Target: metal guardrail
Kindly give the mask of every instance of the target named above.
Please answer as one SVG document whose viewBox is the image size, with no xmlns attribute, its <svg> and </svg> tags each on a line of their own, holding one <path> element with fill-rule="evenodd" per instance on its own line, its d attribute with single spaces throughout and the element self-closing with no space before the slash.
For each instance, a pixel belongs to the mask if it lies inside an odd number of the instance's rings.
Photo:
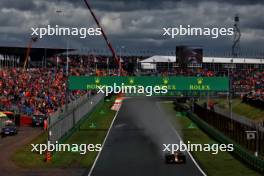
<svg viewBox="0 0 264 176">
<path fill-rule="evenodd" d="M 67 108 L 69 109 L 67 111 L 66 109 L 66 105 L 64 105 L 55 112 L 50 115 L 50 119 L 49 124 L 51 126 L 59 120 L 64 117 L 67 112 L 71 111 L 78 106 L 89 99 L 90 98 L 91 98 L 88 93 L 80 97 L 76 100 L 69 103 Z"/>
<path fill-rule="evenodd" d="M 226 111 L 222 108 L 221 108 L 217 105 L 214 106 L 214 111 L 218 113 L 219 114 L 223 115 L 239 123 L 246 125 L 252 128 L 256 128 L 257 127 L 259 131 L 260 131 L 264 132 L 264 127 L 262 127 L 260 123 L 240 115 L 235 113 L 232 114 L 232 118 L 230 117 L 230 113 L 227 111 Z"/>
<path fill-rule="evenodd" d="M 233 153 L 243 161 L 255 169 L 261 172 L 264 172 L 264 161 L 262 158 L 258 157 L 257 157 L 251 152 L 247 150 L 234 141 L 230 138 L 226 136 L 221 132 L 217 129 L 213 127 L 198 116 L 190 112 L 187 113 L 187 114 L 189 118 L 193 121 L 202 129 L 211 136 L 213 137 L 220 142 L 224 144 L 234 144 L 234 149 Z"/>
<path fill-rule="evenodd" d="M 49 140 L 53 143 L 54 143 L 62 138 L 70 132 L 80 120 L 92 111 L 97 105 L 99 103 L 104 99 L 104 95 L 102 94 L 97 94 L 89 99 L 88 97 L 84 98 L 81 102 L 81 99 L 79 102 L 75 102 L 71 105 L 69 105 L 68 109 L 69 110 L 64 113 L 58 116 L 57 117 L 52 123 L 52 125 L 50 125 L 49 132 Z"/>
<path fill-rule="evenodd" d="M 260 145 L 264 143 L 264 132 L 255 124 L 248 124 L 242 123 L 235 118 L 231 118 L 227 115 L 224 115 L 208 109 L 201 106 L 195 103 L 194 108 L 194 113 L 198 115 L 200 119 L 204 120 L 204 121 L 220 131 L 224 134 L 249 151 L 253 152 L 252 153 L 256 152 L 260 155 L 264 156 L 264 145 Z M 253 131 L 255 134 L 255 138 L 251 140 L 247 139 L 247 133 Z"/>
</svg>

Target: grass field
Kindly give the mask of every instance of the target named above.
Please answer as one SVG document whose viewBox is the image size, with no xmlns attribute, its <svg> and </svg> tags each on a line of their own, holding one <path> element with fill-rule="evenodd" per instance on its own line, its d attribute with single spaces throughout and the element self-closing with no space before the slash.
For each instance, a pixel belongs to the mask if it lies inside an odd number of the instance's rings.
<svg viewBox="0 0 264 176">
<path fill-rule="evenodd" d="M 253 120 L 258 121 L 263 121 L 264 119 L 264 110 L 257 108 L 245 103 L 242 103 L 240 99 L 237 98 L 232 100 L 232 108 L 234 113 L 241 115 Z M 226 98 L 219 98 L 217 99 L 213 99 L 214 103 L 215 101 L 219 107 L 227 111 L 229 111 L 229 109 L 228 102 Z M 207 100 L 201 100 L 201 103 L 205 102 Z"/>
<path fill-rule="evenodd" d="M 48 163 L 44 162 L 44 155 L 39 155 L 41 154 L 31 152 L 31 144 L 36 144 L 45 143 L 47 135 L 43 133 L 35 139 L 29 144 L 25 146 L 19 150 L 12 156 L 12 160 L 18 165 L 22 167 L 33 168 L 58 167 L 74 167 L 78 168 L 91 166 L 98 152 L 88 152 L 84 155 L 80 155 L 79 152 L 57 152 L 52 158 L 52 162 Z M 115 114 L 115 112 L 110 109 L 113 103 L 114 99 L 110 100 L 112 101 L 105 102 L 101 105 L 97 107 L 95 111 L 87 118 L 76 132 L 67 139 L 64 143 L 71 144 L 100 144 L 102 143 Z"/>
<path fill-rule="evenodd" d="M 210 176 L 221 176 L 225 175 L 240 176 L 260 176 L 260 174 L 249 168 L 245 165 L 233 157 L 230 153 L 226 152 L 219 152 L 216 156 L 208 152 L 203 152 L 197 151 L 199 152 L 192 152 L 193 155 L 198 162 L 202 169 Z M 163 103 L 164 107 L 171 115 L 171 120 L 177 130 L 181 132 L 182 137 L 185 142 L 190 141 L 191 143 L 202 144 L 209 144 L 218 143 L 213 139 L 211 138 L 194 124 L 192 122 L 189 118 L 185 116 L 181 113 L 177 113 L 174 109 L 174 105 L 171 103 Z"/>
</svg>

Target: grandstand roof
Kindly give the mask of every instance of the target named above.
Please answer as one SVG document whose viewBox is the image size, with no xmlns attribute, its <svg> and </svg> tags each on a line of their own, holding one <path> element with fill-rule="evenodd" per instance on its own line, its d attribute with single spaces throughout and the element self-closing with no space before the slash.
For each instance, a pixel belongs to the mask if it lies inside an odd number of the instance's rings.
<svg viewBox="0 0 264 176">
<path fill-rule="evenodd" d="M 43 56 L 49 57 L 54 55 L 66 52 L 67 50 L 68 49 L 56 48 L 31 48 L 30 53 L 30 58 L 33 60 L 41 60 Z M 27 50 L 27 47 L 14 47 L 4 46 L 0 46 L 0 55 L 9 55 L 16 56 L 24 58 Z M 69 49 L 68 51 L 74 51 L 74 49 Z"/>
<path fill-rule="evenodd" d="M 264 64 L 264 59 L 250 58 L 239 58 L 221 57 L 203 57 L 203 63 L 237 63 L 244 64 L 242 63 L 249 64 Z M 156 55 L 154 56 L 153 56 L 144 60 L 140 61 L 142 63 L 155 63 L 160 62 L 158 63 L 167 62 L 176 62 L 176 57 L 174 56 L 162 56 Z"/>
<path fill-rule="evenodd" d="M 160 62 L 158 63 L 163 62 L 176 62 L 176 57 L 174 56 L 163 56 L 155 55 L 157 56 L 153 56 L 149 58 L 145 59 L 139 62 L 144 63 L 153 63 Z"/>
<path fill-rule="evenodd" d="M 244 64 L 242 63 L 247 64 L 264 64 L 264 59 L 250 58 L 232 58 L 216 57 L 203 57 L 203 62 L 206 63 L 233 63 Z"/>
</svg>

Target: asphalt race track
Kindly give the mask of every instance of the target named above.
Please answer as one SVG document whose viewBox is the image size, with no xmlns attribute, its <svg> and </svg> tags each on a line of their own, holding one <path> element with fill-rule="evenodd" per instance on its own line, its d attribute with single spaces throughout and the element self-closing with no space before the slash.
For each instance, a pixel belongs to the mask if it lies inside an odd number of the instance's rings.
<svg viewBox="0 0 264 176">
<path fill-rule="evenodd" d="M 198 176 L 203 175 L 187 153 L 187 160 L 186 164 L 179 164 L 177 165 L 173 164 L 169 165 L 164 163 L 164 154 L 162 151 L 163 148 L 162 143 L 179 143 L 179 138 L 176 131 L 174 130 L 166 119 L 164 112 L 160 108 L 156 99 L 152 99 L 148 100 L 140 98 L 132 98 L 124 101 L 106 141 L 102 151 L 94 167 L 89 173 L 93 176 L 168 176 L 172 175 L 187 176 Z"/>
</svg>

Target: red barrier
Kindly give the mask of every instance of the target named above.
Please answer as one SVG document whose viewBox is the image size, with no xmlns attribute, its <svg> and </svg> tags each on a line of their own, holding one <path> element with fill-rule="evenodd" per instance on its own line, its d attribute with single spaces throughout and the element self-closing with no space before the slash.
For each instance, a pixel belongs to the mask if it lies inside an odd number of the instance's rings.
<svg viewBox="0 0 264 176">
<path fill-rule="evenodd" d="M 20 125 L 23 126 L 31 126 L 32 124 L 32 118 L 29 116 L 25 115 L 21 115 L 20 118 Z"/>
</svg>

